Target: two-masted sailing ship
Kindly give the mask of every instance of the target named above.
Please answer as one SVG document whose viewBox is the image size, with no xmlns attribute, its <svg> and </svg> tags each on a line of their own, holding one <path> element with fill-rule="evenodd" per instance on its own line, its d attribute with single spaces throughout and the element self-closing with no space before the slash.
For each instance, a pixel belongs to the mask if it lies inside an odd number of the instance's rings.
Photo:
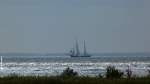
<svg viewBox="0 0 150 84">
<path fill-rule="evenodd" d="M 83 53 L 80 52 L 79 47 L 77 39 L 76 42 L 72 49 L 70 51 L 70 57 L 91 57 L 91 55 L 87 53 L 85 42 L 84 40 L 84 46 Z"/>
</svg>

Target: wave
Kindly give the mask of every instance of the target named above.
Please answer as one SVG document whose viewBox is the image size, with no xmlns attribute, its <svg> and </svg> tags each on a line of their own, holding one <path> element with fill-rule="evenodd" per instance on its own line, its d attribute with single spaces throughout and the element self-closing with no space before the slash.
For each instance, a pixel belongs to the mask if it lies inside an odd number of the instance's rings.
<svg viewBox="0 0 150 84">
<path fill-rule="evenodd" d="M 55 62 L 51 63 L 47 62 L 43 63 L 33 62 L 24 62 L 20 63 L 14 62 L 10 62 L 8 63 L 3 63 L 3 70 L 0 70 L 0 74 L 4 75 L 8 75 L 14 73 L 21 75 L 59 75 L 65 68 L 69 67 L 73 69 L 79 73 L 79 75 L 92 75 L 90 76 L 94 75 L 95 76 L 99 74 L 100 73 L 104 73 L 107 66 L 114 66 L 118 69 L 125 72 L 125 71 L 128 67 L 129 65 L 130 67 L 133 72 L 133 74 L 138 75 L 140 76 L 145 75 L 148 73 L 147 70 L 150 69 L 150 62 L 99 62 L 95 63 L 85 62 L 78 63 L 74 62 L 73 63 L 61 62 Z"/>
</svg>

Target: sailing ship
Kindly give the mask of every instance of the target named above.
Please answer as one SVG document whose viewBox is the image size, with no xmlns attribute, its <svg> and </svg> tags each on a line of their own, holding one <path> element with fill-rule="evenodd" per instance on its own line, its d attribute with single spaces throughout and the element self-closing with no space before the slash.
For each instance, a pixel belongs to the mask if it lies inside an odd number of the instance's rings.
<svg viewBox="0 0 150 84">
<path fill-rule="evenodd" d="M 91 55 L 87 53 L 85 42 L 84 40 L 84 48 L 83 53 L 80 53 L 78 42 L 77 39 L 75 45 L 70 51 L 70 57 L 91 57 Z"/>
</svg>

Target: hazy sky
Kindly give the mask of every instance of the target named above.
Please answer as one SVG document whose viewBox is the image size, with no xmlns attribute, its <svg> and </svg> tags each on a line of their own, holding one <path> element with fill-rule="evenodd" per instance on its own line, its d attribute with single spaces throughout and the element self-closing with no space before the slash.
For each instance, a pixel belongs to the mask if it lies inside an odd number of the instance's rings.
<svg viewBox="0 0 150 84">
<path fill-rule="evenodd" d="M 83 40 L 86 40 L 88 51 L 93 52 L 150 52 L 150 0 L 0 0 L 0 52 L 43 52 L 43 53 L 47 52 L 51 53 L 60 52 L 68 52 L 72 47 L 75 38 L 78 38 L 79 42 L 82 48 Z"/>
</svg>

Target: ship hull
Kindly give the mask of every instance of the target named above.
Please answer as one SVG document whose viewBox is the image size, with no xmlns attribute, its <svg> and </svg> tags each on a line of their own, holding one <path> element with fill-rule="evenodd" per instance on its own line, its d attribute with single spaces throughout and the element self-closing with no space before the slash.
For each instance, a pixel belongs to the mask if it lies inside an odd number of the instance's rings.
<svg viewBox="0 0 150 84">
<path fill-rule="evenodd" d="M 82 55 L 84 56 L 69 56 L 72 57 L 92 57 L 90 55 L 86 56 Z"/>
</svg>

